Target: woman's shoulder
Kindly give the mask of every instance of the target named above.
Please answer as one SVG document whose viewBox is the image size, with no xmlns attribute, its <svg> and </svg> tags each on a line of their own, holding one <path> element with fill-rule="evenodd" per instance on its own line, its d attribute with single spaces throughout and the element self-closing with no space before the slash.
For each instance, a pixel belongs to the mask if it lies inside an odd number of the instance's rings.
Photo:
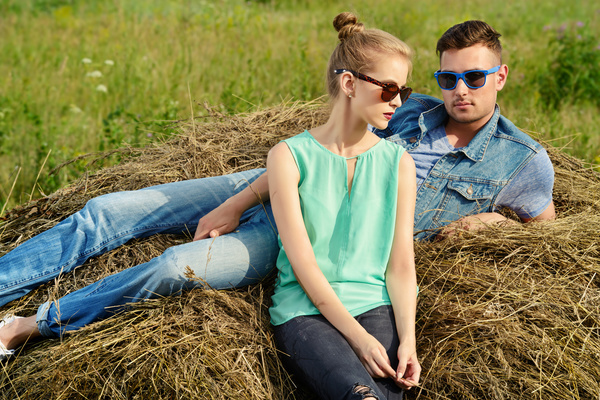
<svg viewBox="0 0 600 400">
<path fill-rule="evenodd" d="M 408 154 L 405 148 L 401 145 L 397 143 L 384 139 L 380 138 L 381 144 L 380 142 L 381 147 L 385 149 L 387 151 L 398 155 L 399 156 L 403 156 L 404 154 Z"/>
<path fill-rule="evenodd" d="M 269 160 L 273 163 L 279 163 L 286 160 L 292 155 L 289 147 L 285 140 L 281 141 L 275 145 L 268 151 L 267 158 L 268 162 Z"/>
<path fill-rule="evenodd" d="M 312 138 L 312 137 L 308 130 L 304 130 L 304 131 L 300 133 L 283 140 L 283 142 L 290 143 L 300 142 L 313 139 Z"/>
<path fill-rule="evenodd" d="M 283 152 L 289 152 L 291 147 L 297 146 L 299 144 L 308 140 L 311 140 L 311 136 L 307 130 L 303 131 L 303 132 L 282 140 L 275 145 L 269 150 L 269 154 L 276 152 L 278 153 Z"/>
</svg>

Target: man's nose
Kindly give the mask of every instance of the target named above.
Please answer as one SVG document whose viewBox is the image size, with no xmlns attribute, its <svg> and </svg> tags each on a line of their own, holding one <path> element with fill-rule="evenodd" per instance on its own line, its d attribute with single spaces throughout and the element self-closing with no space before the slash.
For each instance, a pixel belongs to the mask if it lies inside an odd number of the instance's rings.
<svg viewBox="0 0 600 400">
<path fill-rule="evenodd" d="M 469 89 L 464 80 L 464 77 L 461 77 L 458 81 L 454 90 L 462 93 L 463 92 L 467 92 L 468 90 Z"/>
</svg>

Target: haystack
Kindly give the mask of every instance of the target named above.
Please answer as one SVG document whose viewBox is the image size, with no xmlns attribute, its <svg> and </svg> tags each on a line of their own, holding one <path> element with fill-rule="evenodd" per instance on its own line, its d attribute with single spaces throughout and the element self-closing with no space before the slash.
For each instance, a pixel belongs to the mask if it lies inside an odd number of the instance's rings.
<svg viewBox="0 0 600 400">
<path fill-rule="evenodd" d="M 600 176 L 591 167 L 547 145 L 556 173 L 555 198 L 559 217 L 553 222 L 493 227 L 481 232 L 461 232 L 458 238 L 430 243 L 416 243 L 416 259 L 420 293 L 418 308 L 417 336 L 423 369 L 421 387 L 409 394 L 410 399 L 598 399 L 600 395 L 600 252 L 598 242 L 600 219 Z M 253 287 L 227 291 L 195 290 L 179 296 L 134 305 L 132 309 L 58 339 L 29 344 L 20 349 L 18 356 L 1 366 L 0 391 L 5 398 L 84 399 L 214 398 L 219 399 L 304 399 L 313 397 L 289 377 L 278 361 L 267 319 L 271 281 Z M 5 253 L 30 237 L 50 227 L 82 207 L 88 199 L 111 191 L 136 189 L 160 183 L 216 175 L 263 166 L 267 150 L 278 141 L 326 120 L 327 106 L 317 101 L 282 105 L 248 114 L 227 117 L 214 113 L 207 120 L 181 121 L 177 134 L 159 145 L 142 148 L 123 148 L 115 152 L 123 159 L 118 166 L 97 170 L 52 195 L 11 210 L 0 224 L 0 255 Z M 89 261 L 75 271 L 2 308 L 1 312 L 32 314 L 41 302 L 67 293 L 117 271 L 145 261 L 172 245 L 191 240 L 184 236 L 162 235 L 135 241 Z"/>
</svg>

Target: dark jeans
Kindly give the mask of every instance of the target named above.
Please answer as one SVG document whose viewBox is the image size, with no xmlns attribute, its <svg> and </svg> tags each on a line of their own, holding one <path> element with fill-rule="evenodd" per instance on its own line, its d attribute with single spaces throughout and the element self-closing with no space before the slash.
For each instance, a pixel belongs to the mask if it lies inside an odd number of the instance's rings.
<svg viewBox="0 0 600 400">
<path fill-rule="evenodd" d="M 371 393 L 377 396 L 380 400 L 389 399 L 399 400 L 403 398 L 403 391 L 390 379 L 375 379 L 370 376 L 344 337 L 321 315 L 297 317 L 281 325 L 273 327 L 278 348 L 282 351 L 282 360 L 288 371 L 318 394 L 320 398 L 336 400 L 343 399 L 363 399 L 365 395 L 357 391 L 356 387 L 365 386 L 371 389 Z M 386 348 L 388 356 L 394 369 L 398 366 L 397 351 L 399 343 L 392 306 L 381 306 L 355 317 L 357 321 Z"/>
</svg>

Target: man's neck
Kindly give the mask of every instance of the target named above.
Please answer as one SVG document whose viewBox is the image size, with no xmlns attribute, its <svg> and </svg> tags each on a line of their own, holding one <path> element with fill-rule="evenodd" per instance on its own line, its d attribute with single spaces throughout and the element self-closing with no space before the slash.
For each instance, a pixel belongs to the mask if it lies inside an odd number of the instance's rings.
<svg viewBox="0 0 600 400">
<path fill-rule="evenodd" d="M 471 122 L 459 122 L 449 118 L 445 126 L 445 130 L 449 144 L 456 148 L 461 148 L 467 146 L 470 142 L 490 119 Z"/>
</svg>

